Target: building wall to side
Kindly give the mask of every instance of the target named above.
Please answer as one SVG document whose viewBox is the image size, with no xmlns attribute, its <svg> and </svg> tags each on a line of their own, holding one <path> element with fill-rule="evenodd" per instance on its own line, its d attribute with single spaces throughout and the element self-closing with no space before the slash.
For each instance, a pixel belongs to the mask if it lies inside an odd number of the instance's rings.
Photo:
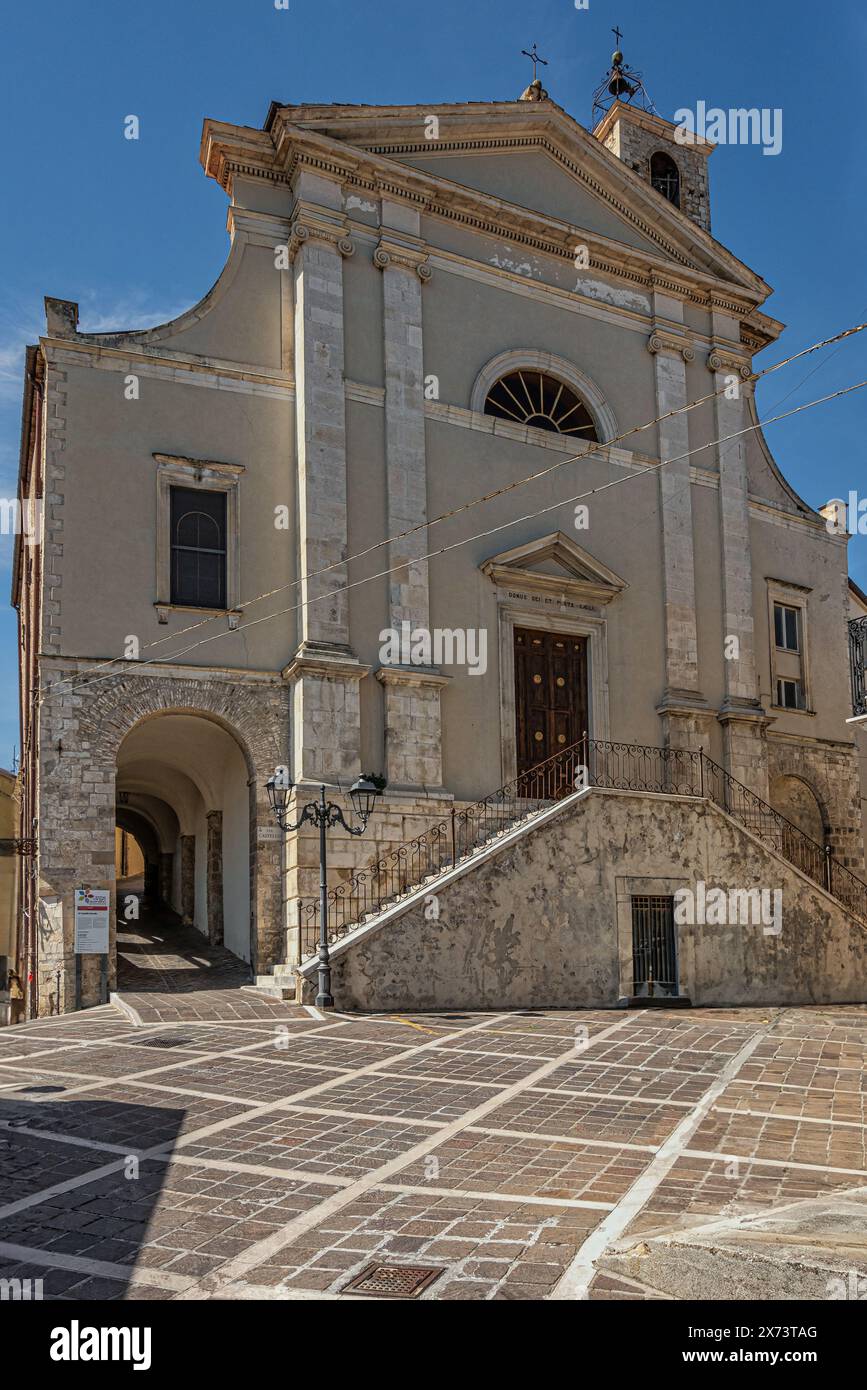
<svg viewBox="0 0 867 1390">
<path fill-rule="evenodd" d="M 49 689 L 40 711 L 40 829 L 37 865 L 39 918 L 42 925 L 38 966 L 40 1012 L 65 1012 L 74 1007 L 73 890 L 81 886 L 115 891 L 115 817 L 118 752 L 126 736 L 142 722 L 181 710 L 216 723 L 231 734 L 246 759 L 245 775 L 231 783 L 234 797 L 250 796 L 249 856 L 250 892 L 248 957 L 262 974 L 285 955 L 285 926 L 279 843 L 269 836 L 272 820 L 264 785 L 276 766 L 286 763 L 287 697 L 280 681 L 215 671 L 183 674 L 146 672 L 118 675 L 86 692 L 74 682 L 87 679 L 92 668 L 73 663 L 42 662 L 43 679 L 57 685 L 56 693 Z M 196 924 L 207 936 L 207 823 L 204 813 L 190 827 L 195 834 Z M 98 1002 L 98 960 L 85 960 L 82 975 L 83 1004 Z M 183 867 L 175 854 L 175 890 L 183 901 Z M 114 988 L 115 941 L 112 927 L 110 987 Z"/>
<path fill-rule="evenodd" d="M 8 986 L 9 974 L 16 966 L 18 927 L 19 857 L 11 846 L 0 849 L 0 1025 L 10 1022 L 10 996 Z M 18 779 L 12 774 L 0 769 L 0 841 L 14 842 L 18 837 L 19 805 L 20 797 Z"/>
<path fill-rule="evenodd" d="M 425 901 L 403 910 L 391 921 L 335 948 L 332 966 L 333 992 L 340 1009 L 553 1008 L 613 1007 L 632 992 L 632 894 L 673 894 L 682 887 L 699 896 L 698 884 L 730 891 L 761 889 L 782 893 L 778 935 L 772 913 L 742 921 L 739 908 L 726 924 L 702 923 L 698 908 L 695 921 L 676 926 L 680 991 L 694 1006 L 863 1002 L 867 996 L 867 931 L 826 895 L 706 802 L 596 791 L 586 794 L 547 825 L 526 832 L 516 843 L 438 889 L 436 914 Z"/>
</svg>

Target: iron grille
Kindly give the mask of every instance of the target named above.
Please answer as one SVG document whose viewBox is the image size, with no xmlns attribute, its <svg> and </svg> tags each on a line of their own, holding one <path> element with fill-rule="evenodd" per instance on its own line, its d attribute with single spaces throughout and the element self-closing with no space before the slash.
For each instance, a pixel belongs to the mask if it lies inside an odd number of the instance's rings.
<svg viewBox="0 0 867 1390">
<path fill-rule="evenodd" d="M 633 965 L 633 997 L 678 996 L 678 979 L 673 896 L 634 895 L 632 901 Z"/>
<path fill-rule="evenodd" d="M 372 1297 L 408 1299 L 417 1297 L 445 1272 L 444 1267 L 374 1264 L 369 1266 L 345 1286 L 340 1292 Z"/>
<path fill-rule="evenodd" d="M 853 717 L 867 715 L 867 616 L 849 621 L 848 625 L 850 658 L 850 668 Z"/>
</svg>

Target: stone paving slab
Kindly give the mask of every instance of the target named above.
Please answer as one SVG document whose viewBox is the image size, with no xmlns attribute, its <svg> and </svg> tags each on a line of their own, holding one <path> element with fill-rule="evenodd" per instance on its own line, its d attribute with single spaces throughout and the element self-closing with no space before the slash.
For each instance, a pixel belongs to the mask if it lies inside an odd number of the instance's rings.
<svg viewBox="0 0 867 1390">
<path fill-rule="evenodd" d="M 663 1102 L 638 1102 L 619 1096 L 600 1098 L 531 1089 L 489 1113 L 484 1124 L 487 1129 L 511 1129 L 554 1137 L 583 1138 L 625 1144 L 659 1145 L 674 1130 L 684 1117 L 686 1107 Z"/>
<path fill-rule="evenodd" d="M 505 1014 L 324 1015 L 224 985 L 233 963 L 206 957 L 197 993 L 189 966 L 202 944 L 181 942 L 175 971 L 146 970 L 147 933 L 138 933 L 135 979 L 149 979 L 130 1014 L 113 1007 L 9 1029 L 0 1038 L 0 1272 L 27 1270 L 57 1299 L 335 1298 L 371 1260 L 429 1265 L 441 1271 L 423 1300 L 636 1299 L 691 1296 L 690 1270 L 700 1297 L 713 1297 L 713 1246 L 698 1254 L 663 1253 L 674 1238 L 694 1246 L 703 1223 L 734 1223 L 735 1232 L 718 1240 L 757 1242 L 761 1255 L 746 1258 L 744 1282 L 756 1287 L 762 1260 L 777 1260 L 767 1287 L 797 1287 L 797 1260 L 782 1256 L 775 1226 L 743 1235 L 742 1223 L 783 1220 L 793 1205 L 819 1211 L 810 1239 L 843 1261 L 854 1260 L 853 1190 L 867 1188 L 864 1065 L 867 1010 L 521 1011 Z M 718 1257 L 728 1298 L 739 1277 L 737 1252 Z M 820 1288 L 823 1256 L 813 1260 L 804 1287 Z M 634 1251 L 648 1242 L 657 1253 L 649 1260 Z M 144 1045 L 182 1038 L 179 1049 Z"/>
<path fill-rule="evenodd" d="M 605 1065 L 587 1060 L 576 1063 L 566 1063 L 551 1074 L 545 1082 L 545 1089 L 562 1089 L 580 1092 L 598 1092 L 659 1100 L 673 1100 L 696 1103 L 707 1089 L 708 1079 L 700 1074 L 646 1068 L 637 1063 L 633 1068 L 623 1065 Z"/>
<path fill-rule="evenodd" d="M 422 1300 L 539 1299 L 551 1292 L 567 1266 L 575 1246 L 595 1223 L 592 1214 L 551 1204 L 543 1207 L 527 1206 L 518 1201 L 497 1202 L 451 1194 L 397 1194 L 374 1188 L 364 1200 L 346 1207 L 337 1219 L 329 1220 L 283 1250 L 278 1258 L 251 1269 L 247 1277 L 251 1285 L 339 1292 L 371 1261 L 402 1262 L 444 1268 L 446 1273 L 421 1296 Z"/>
<path fill-rule="evenodd" d="M 863 1091 L 805 1088 L 795 1085 L 781 1086 L 770 1082 L 758 1083 L 737 1079 L 724 1089 L 718 1101 L 720 1107 L 786 1116 L 808 1117 L 825 1122 L 867 1124 L 867 1094 Z"/>
<path fill-rule="evenodd" d="M 361 1077 L 329 1090 L 327 1104 L 332 1108 L 393 1117 L 446 1121 L 458 1118 L 466 1111 L 499 1092 L 496 1086 L 472 1086 L 440 1080 L 429 1081 L 390 1075 Z"/>
<path fill-rule="evenodd" d="M 339 1078 L 342 1073 L 334 1069 L 305 1067 L 286 1061 L 283 1066 L 271 1061 L 259 1061 L 252 1057 L 226 1056 L 206 1061 L 197 1061 L 181 1068 L 167 1068 L 148 1077 L 148 1083 L 182 1093 L 195 1092 L 230 1098 L 237 1097 L 253 1102 L 279 1100 Z"/>
<path fill-rule="evenodd" d="M 712 1160 L 702 1157 L 685 1156 L 679 1159 L 668 1176 L 651 1196 L 640 1214 L 629 1227 L 629 1234 L 664 1228 L 674 1229 L 697 1224 L 698 1219 L 727 1218 L 754 1213 L 765 1213 L 776 1206 L 809 1198 L 826 1197 L 836 1191 L 846 1193 L 859 1179 L 846 1175 L 794 1167 L 778 1167 L 758 1162 L 739 1162 L 735 1165 L 727 1158 Z"/>
<path fill-rule="evenodd" d="M 428 1181 L 438 1186 L 473 1192 L 483 1191 L 516 1196 L 529 1196 L 613 1204 L 628 1190 L 647 1166 L 652 1153 L 592 1147 L 578 1143 L 481 1133 L 470 1129 L 438 1146 L 435 1156 L 436 1170 L 431 1173 L 426 1160 L 401 1169 L 394 1181 L 421 1186 Z"/>
<path fill-rule="evenodd" d="M 27 1130 L 49 1132 L 137 1150 L 173 1142 L 186 1132 L 192 1132 L 214 1123 L 242 1115 L 250 1109 L 244 1102 L 174 1095 L 171 1091 L 162 1092 L 152 1088 L 125 1083 L 121 1085 L 111 1084 L 88 1093 L 83 1098 L 50 1096 L 41 1105 L 25 1104 L 20 1097 L 14 1113 L 17 1119 L 27 1118 Z M 11 1099 L 0 1103 L 0 1122 L 11 1107 Z"/>
<path fill-rule="evenodd" d="M 440 1047 L 426 1053 L 400 1061 L 385 1061 L 382 1068 L 394 1076 L 419 1077 L 427 1079 L 441 1079 L 445 1081 L 488 1082 L 495 1086 L 503 1086 L 531 1075 L 538 1069 L 540 1059 L 532 1057 L 514 1058 L 499 1052 L 489 1053 L 464 1051 L 448 1053 Z"/>
<path fill-rule="evenodd" d="M 768 1159 L 820 1166 L 861 1170 L 867 1183 L 867 1129 L 857 1126 L 833 1126 L 744 1113 L 729 1114 L 715 1107 L 690 1140 L 690 1149 L 714 1151 L 758 1159 Z"/>
<path fill-rule="evenodd" d="M 408 1123 L 324 1115 L 293 1107 L 275 1113 L 239 1120 L 238 1124 L 200 1142 L 192 1141 L 184 1147 L 184 1155 L 238 1164 L 258 1165 L 285 1170 L 303 1170 L 312 1176 L 328 1175 L 353 1178 L 373 1171 L 429 1136 L 430 1130 Z"/>
</svg>

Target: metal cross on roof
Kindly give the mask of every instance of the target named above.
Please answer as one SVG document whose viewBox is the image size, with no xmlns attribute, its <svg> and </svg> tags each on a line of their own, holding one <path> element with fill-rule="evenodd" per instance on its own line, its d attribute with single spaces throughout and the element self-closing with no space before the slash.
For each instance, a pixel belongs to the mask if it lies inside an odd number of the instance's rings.
<svg viewBox="0 0 867 1390">
<path fill-rule="evenodd" d="M 618 49 L 620 48 L 620 40 L 622 39 L 623 35 L 619 28 L 620 27 L 614 27 L 611 32 L 615 34 L 616 41 Z"/>
<path fill-rule="evenodd" d="M 534 43 L 532 51 L 522 50 L 522 55 L 526 56 L 532 60 L 534 65 L 533 82 L 537 81 L 537 64 L 540 63 L 547 66 L 549 62 L 538 55 L 536 42 Z"/>
</svg>

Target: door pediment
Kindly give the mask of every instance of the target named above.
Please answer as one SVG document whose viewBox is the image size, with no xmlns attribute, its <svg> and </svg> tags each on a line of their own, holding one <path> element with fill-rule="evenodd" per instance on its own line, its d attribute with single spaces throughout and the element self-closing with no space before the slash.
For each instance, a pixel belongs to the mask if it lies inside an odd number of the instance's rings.
<svg viewBox="0 0 867 1390">
<path fill-rule="evenodd" d="M 479 568 L 497 585 L 504 585 L 529 591 L 558 594 L 580 601 L 604 605 L 610 602 L 628 587 L 622 578 L 561 532 L 556 532 L 494 556 L 484 562 Z"/>
</svg>

